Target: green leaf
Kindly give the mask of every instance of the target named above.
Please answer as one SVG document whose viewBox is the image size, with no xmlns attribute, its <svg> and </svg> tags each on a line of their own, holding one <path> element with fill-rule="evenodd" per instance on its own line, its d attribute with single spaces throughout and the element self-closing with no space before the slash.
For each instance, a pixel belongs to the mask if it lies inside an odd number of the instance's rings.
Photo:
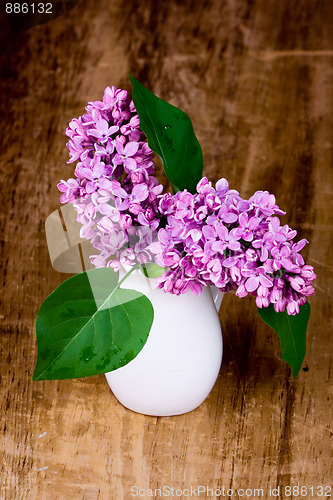
<svg viewBox="0 0 333 500">
<path fill-rule="evenodd" d="M 272 303 L 266 308 L 258 308 L 258 313 L 262 320 L 274 329 L 279 336 L 281 349 L 281 358 L 291 366 L 294 378 L 296 378 L 302 365 L 303 360 L 306 352 L 306 332 L 310 311 L 310 305 L 307 301 L 303 306 L 300 306 L 299 313 L 293 316 L 287 314 L 287 311 L 279 312 L 277 314 Z"/>
<path fill-rule="evenodd" d="M 191 121 L 187 114 L 176 107 L 166 102 L 155 95 L 136 80 L 133 76 L 129 75 L 130 80 L 133 86 L 133 100 L 140 119 L 140 127 L 146 134 L 150 148 L 161 157 L 166 175 L 173 187 L 174 192 L 186 189 L 195 194 L 197 184 L 202 177 L 203 167 L 203 160 L 201 147 L 194 133 Z"/>
<path fill-rule="evenodd" d="M 38 355 L 33 380 L 46 380 L 84 377 L 114 370 L 129 363 L 141 350 L 147 340 L 154 316 L 152 304 L 146 296 L 137 291 L 119 288 L 126 277 L 119 283 L 116 272 L 108 268 L 99 268 L 78 274 L 63 282 L 43 303 L 38 312 L 36 324 Z"/>
<path fill-rule="evenodd" d="M 148 278 L 156 278 L 162 275 L 168 268 L 161 267 L 156 264 L 152 262 L 147 262 L 141 266 L 142 271 L 144 275 Z"/>
</svg>

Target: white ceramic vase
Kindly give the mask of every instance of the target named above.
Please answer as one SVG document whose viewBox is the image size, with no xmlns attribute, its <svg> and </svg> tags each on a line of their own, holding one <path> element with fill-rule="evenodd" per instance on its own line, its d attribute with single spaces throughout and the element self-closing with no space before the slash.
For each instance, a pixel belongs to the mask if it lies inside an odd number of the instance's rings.
<svg viewBox="0 0 333 500">
<path fill-rule="evenodd" d="M 198 407 L 208 396 L 218 376 L 222 359 L 222 335 L 218 313 L 223 295 L 216 288 L 204 287 L 202 294 L 198 296 L 189 291 L 182 295 L 176 296 L 158 289 L 154 279 L 148 279 L 138 270 L 130 274 L 121 287 L 141 291 L 150 299 L 154 309 L 154 320 L 146 343 L 138 355 L 125 366 L 105 374 L 108 383 L 115 396 L 125 407 L 142 414 L 158 416 L 168 416 L 186 413 Z"/>
</svg>

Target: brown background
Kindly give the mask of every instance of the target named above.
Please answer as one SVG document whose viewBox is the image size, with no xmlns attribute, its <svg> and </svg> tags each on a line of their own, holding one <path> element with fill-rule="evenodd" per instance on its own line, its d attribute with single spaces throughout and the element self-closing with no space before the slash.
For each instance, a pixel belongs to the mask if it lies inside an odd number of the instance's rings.
<svg viewBox="0 0 333 500">
<path fill-rule="evenodd" d="M 331 0 L 217 0 L 197 1 L 81 0 L 68 14 L 32 29 L 12 32 L 2 7 L 1 18 L 1 219 L 1 273 L 4 286 L 1 301 L 1 434 L 1 499 L 130 499 L 130 487 L 155 488 L 167 485 L 182 488 L 206 484 L 213 488 L 264 488 L 267 499 L 269 487 L 301 484 L 316 487 L 333 483 L 332 437 L 333 433 L 332 322 L 332 254 L 333 4 Z M 134 75 L 154 92 L 186 111 L 191 117 L 204 153 L 205 174 L 214 182 L 223 175 L 245 198 L 260 188 L 275 192 L 279 206 L 288 212 L 283 220 L 312 242 L 303 252 L 317 272 L 316 293 L 310 300 L 312 308 L 307 337 L 308 348 L 303 368 L 294 382 L 289 367 L 281 360 L 277 335 L 258 320 L 254 301 L 227 295 L 220 312 L 225 348 L 220 376 L 208 399 L 196 410 L 180 417 L 158 418 L 139 415 L 123 408 L 110 392 L 103 376 L 67 381 L 31 382 L 36 355 L 34 323 L 40 303 L 68 276 L 52 270 L 45 241 L 44 220 L 59 205 L 58 180 L 72 176 L 73 166 L 67 164 L 65 128 L 72 117 L 81 115 L 88 100 L 100 99 L 107 84 L 129 89 L 128 72 Z"/>
</svg>

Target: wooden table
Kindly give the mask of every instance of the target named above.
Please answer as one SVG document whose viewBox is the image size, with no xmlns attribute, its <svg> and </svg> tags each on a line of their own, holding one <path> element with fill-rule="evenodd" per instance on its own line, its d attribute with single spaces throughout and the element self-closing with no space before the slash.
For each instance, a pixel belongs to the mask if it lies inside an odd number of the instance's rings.
<svg viewBox="0 0 333 500">
<path fill-rule="evenodd" d="M 149 489 L 172 487 L 179 498 L 186 498 L 188 488 L 234 489 L 231 498 L 273 498 L 272 489 L 280 487 L 279 498 L 298 498 L 296 489 L 290 497 L 285 486 L 308 486 L 306 498 L 317 498 L 321 486 L 333 486 L 332 272 L 333 268 L 332 208 L 333 86 L 333 3 L 329 0 L 310 2 L 303 0 L 218 0 L 192 1 L 82 0 L 68 13 L 43 25 L 11 32 L 7 16 L 1 10 L 1 206 L 1 271 L 4 284 L 0 314 L 1 336 L 1 499 L 127 499 L 137 492 L 137 498 L 149 498 Z M 310 300 L 312 309 L 307 337 L 308 347 L 303 368 L 294 382 L 289 367 L 280 359 L 278 336 L 258 319 L 254 300 L 225 296 L 220 315 L 224 338 L 224 357 L 220 375 L 208 399 L 197 410 L 179 417 L 161 418 L 138 415 L 122 407 L 111 393 L 102 375 L 79 380 L 36 382 L 31 380 L 36 358 L 34 322 L 40 304 L 52 290 L 69 276 L 52 270 L 45 239 L 44 221 L 59 205 L 58 180 L 72 176 L 73 166 L 67 164 L 65 128 L 72 117 L 81 115 L 88 100 L 100 99 L 107 84 L 129 89 L 128 72 L 159 95 L 189 113 L 204 153 L 204 174 L 214 182 L 223 176 L 246 198 L 259 188 L 275 193 L 279 205 L 288 212 L 283 220 L 311 242 L 304 250 L 304 256 L 317 272 L 316 293 Z M 219 492 L 209 491 L 199 496 L 217 498 Z M 158 178 L 165 183 L 159 168 Z"/>
</svg>

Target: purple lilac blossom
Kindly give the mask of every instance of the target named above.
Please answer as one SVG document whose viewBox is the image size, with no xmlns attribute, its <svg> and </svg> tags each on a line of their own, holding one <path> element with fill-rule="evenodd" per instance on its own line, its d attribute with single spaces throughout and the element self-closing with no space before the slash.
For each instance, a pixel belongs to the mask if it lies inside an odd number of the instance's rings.
<svg viewBox="0 0 333 500">
<path fill-rule="evenodd" d="M 291 315 L 299 313 L 299 306 L 306 302 L 306 298 L 314 293 L 312 282 L 316 277 L 312 266 L 306 266 L 299 252 L 308 241 L 304 240 L 294 243 L 296 231 L 290 229 L 288 225 L 281 226 L 279 216 L 285 214 L 276 204 L 274 195 L 263 191 L 258 191 L 248 200 L 242 199 L 237 191 L 229 189 L 226 179 L 220 179 L 214 189 L 208 179 L 202 178 L 197 187 L 197 193 L 193 195 L 185 191 L 176 193 L 173 197 L 167 193 L 159 197 L 159 211 L 166 221 L 158 232 L 158 241 L 151 244 L 148 248 L 155 256 L 155 262 L 169 269 L 157 279 L 158 286 L 168 292 L 176 294 L 184 293 L 189 289 L 200 295 L 203 286 L 214 285 L 224 292 L 234 289 L 239 297 L 255 295 L 257 307 L 267 307 L 271 302 L 277 312 L 286 310 Z"/>
<path fill-rule="evenodd" d="M 204 286 L 214 285 L 224 292 L 235 290 L 237 296 L 243 297 L 249 294 L 255 296 L 257 307 L 267 307 L 272 303 L 277 312 L 286 310 L 289 315 L 298 314 L 299 308 L 314 291 L 312 283 L 316 276 L 312 266 L 306 265 L 300 252 L 308 241 L 304 239 L 294 243 L 296 232 L 287 225 L 281 226 L 279 217 L 285 213 L 276 205 L 275 195 L 260 190 L 247 200 L 241 198 L 237 190 L 230 190 L 226 179 L 220 179 L 215 186 L 204 177 L 198 184 L 196 193 L 182 192 L 162 194 L 163 187 L 154 176 L 153 154 L 145 140 L 133 102 L 124 90 L 106 87 L 102 101 L 89 102 L 85 115 L 71 121 L 66 132 L 69 138 L 70 163 L 77 162 L 74 179 L 62 180 L 58 185 L 63 203 L 73 203 L 81 229 L 81 237 L 88 239 L 99 253 L 90 256 L 94 267 L 110 267 L 118 271 L 123 264 L 130 265 L 152 261 L 168 270 L 156 280 L 160 289 L 177 295 L 191 291 L 199 296 Z"/>
<path fill-rule="evenodd" d="M 77 220 L 81 225 L 81 237 L 88 239 L 100 253 L 91 256 L 92 263 L 97 267 L 107 266 L 118 270 L 122 263 L 133 264 L 150 260 L 152 255 L 145 249 L 152 241 L 152 235 L 159 226 L 160 218 L 158 212 L 158 197 L 163 189 L 154 176 L 153 153 L 146 142 L 144 133 L 139 129 L 139 120 L 133 102 L 126 91 L 111 87 L 106 87 L 102 101 L 89 102 L 84 115 L 71 121 L 65 133 L 70 139 L 67 145 L 70 155 L 69 163 L 77 162 L 74 179 L 63 180 L 57 185 L 62 194 L 61 203 L 72 203 L 77 213 Z"/>
</svg>

